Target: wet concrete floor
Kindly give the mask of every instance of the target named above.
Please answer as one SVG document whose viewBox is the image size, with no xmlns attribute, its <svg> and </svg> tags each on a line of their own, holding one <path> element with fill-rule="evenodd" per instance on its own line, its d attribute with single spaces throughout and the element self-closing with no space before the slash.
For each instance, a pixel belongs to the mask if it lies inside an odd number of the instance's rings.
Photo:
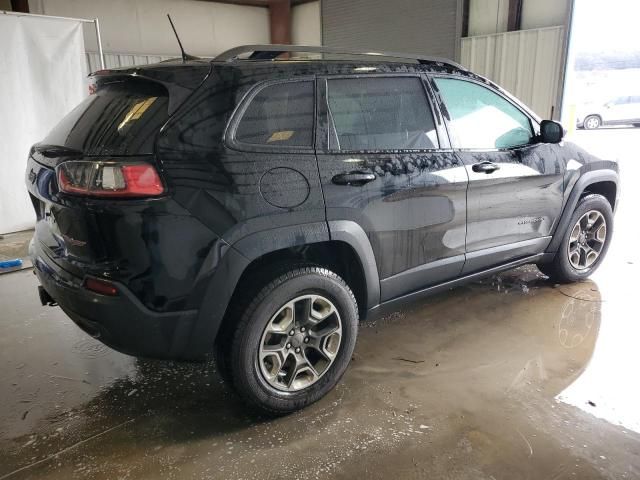
<svg viewBox="0 0 640 480">
<path fill-rule="evenodd" d="M 362 323 L 354 358 L 341 384 L 331 394 L 305 410 L 277 420 L 252 416 L 221 381 L 212 362 L 195 364 L 137 360 L 110 350 L 80 331 L 58 308 L 41 308 L 35 292 L 36 280 L 29 269 L 0 276 L 0 479 L 219 478 L 223 479 L 330 478 L 563 479 L 640 478 L 640 392 L 638 381 L 640 322 L 637 291 L 640 261 L 635 210 L 640 198 L 632 178 L 640 179 L 640 169 L 630 161 L 624 172 L 627 187 L 616 220 L 616 234 L 606 262 L 590 281 L 571 285 L 555 286 L 530 265 L 416 303 L 387 317 Z"/>
</svg>

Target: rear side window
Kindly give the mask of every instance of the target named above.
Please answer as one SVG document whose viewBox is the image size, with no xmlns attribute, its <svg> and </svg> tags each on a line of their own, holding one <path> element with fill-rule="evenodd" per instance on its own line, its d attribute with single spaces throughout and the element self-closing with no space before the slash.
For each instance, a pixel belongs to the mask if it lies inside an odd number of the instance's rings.
<svg viewBox="0 0 640 480">
<path fill-rule="evenodd" d="M 487 88 L 471 82 L 462 80 L 442 78 L 436 78 L 435 81 L 450 117 L 450 128 L 455 146 L 459 148 L 481 149 L 510 148 L 529 144 L 533 137 L 533 133 L 530 120 L 525 114 L 501 96 Z"/>
<path fill-rule="evenodd" d="M 42 143 L 69 147 L 82 152 L 86 155 L 124 155 L 153 153 L 154 144 L 157 133 L 168 118 L 168 97 L 166 89 L 160 84 L 140 79 L 115 80 L 103 86 L 94 94 L 89 96 L 64 118 L 47 136 Z"/>
<path fill-rule="evenodd" d="M 304 147 L 311 147 L 313 142 L 314 98 L 314 83 L 310 81 L 293 81 L 274 84 L 265 87 L 255 95 L 241 117 L 235 132 L 235 140 L 244 144 Z"/>
<path fill-rule="evenodd" d="M 330 141 L 330 150 L 373 150 L 428 149 L 439 147 L 432 114 L 421 80 L 416 77 L 373 77 L 369 78 L 354 78 L 332 79 L 327 80 L 329 110 L 335 134 Z"/>
</svg>

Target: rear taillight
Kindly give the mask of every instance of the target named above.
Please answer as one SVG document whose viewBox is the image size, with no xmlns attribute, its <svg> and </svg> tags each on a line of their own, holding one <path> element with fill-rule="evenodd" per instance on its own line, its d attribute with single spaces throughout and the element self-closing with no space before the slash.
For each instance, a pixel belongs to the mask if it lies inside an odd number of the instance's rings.
<svg viewBox="0 0 640 480">
<path fill-rule="evenodd" d="M 141 162 L 129 163 L 97 161 L 69 161 L 61 164 L 56 168 L 59 189 L 63 192 L 72 194 L 103 197 L 142 197 L 157 196 L 163 194 L 165 190 L 157 171 L 152 164 Z"/>
</svg>

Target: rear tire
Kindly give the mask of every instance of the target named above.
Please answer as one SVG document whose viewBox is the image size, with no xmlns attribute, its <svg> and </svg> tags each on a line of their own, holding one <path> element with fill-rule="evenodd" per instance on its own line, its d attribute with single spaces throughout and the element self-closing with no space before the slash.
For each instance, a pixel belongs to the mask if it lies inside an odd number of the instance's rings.
<svg viewBox="0 0 640 480">
<path fill-rule="evenodd" d="M 584 120 L 583 124 L 585 129 L 589 130 L 598 128 L 602 125 L 602 121 L 600 117 L 597 115 L 588 115 Z"/>
<path fill-rule="evenodd" d="M 227 368 L 236 391 L 249 405 L 269 414 L 286 414 L 305 407 L 326 395 L 339 381 L 349 364 L 356 342 L 358 319 L 358 309 L 354 295 L 346 283 L 334 272 L 320 267 L 309 266 L 292 269 L 268 283 L 250 300 L 230 338 Z"/>
<path fill-rule="evenodd" d="M 580 199 L 571 217 L 568 227 L 564 235 L 552 262 L 538 265 L 539 270 L 557 283 L 567 283 L 579 281 L 588 278 L 600 265 L 607 253 L 613 231 L 613 214 L 611 206 L 604 196 L 596 194 L 589 194 Z"/>
</svg>

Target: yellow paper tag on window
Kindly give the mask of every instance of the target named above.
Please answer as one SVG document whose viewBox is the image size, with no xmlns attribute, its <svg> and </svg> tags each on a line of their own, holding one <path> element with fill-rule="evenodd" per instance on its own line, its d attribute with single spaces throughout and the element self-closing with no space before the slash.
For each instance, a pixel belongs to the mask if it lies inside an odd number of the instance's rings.
<svg viewBox="0 0 640 480">
<path fill-rule="evenodd" d="M 277 131 L 272 134 L 267 141 L 267 143 L 278 141 L 284 141 L 288 140 L 293 136 L 294 132 L 295 131 Z"/>
<path fill-rule="evenodd" d="M 137 102 L 130 108 L 125 117 L 123 121 L 118 125 L 118 130 L 121 130 L 129 124 L 129 123 L 139 119 L 152 104 L 156 101 L 158 97 L 150 97 L 142 101 Z"/>
</svg>

